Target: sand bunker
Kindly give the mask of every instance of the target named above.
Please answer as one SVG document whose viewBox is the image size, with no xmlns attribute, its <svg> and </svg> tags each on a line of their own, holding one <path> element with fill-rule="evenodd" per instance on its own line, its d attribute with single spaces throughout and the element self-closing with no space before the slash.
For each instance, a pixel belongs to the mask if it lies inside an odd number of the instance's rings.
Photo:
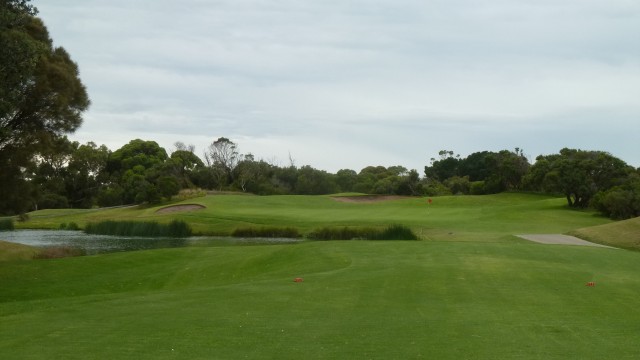
<svg viewBox="0 0 640 360">
<path fill-rule="evenodd" d="M 371 203 L 385 201 L 395 200 L 411 198 L 407 196 L 385 195 L 363 195 L 361 196 L 338 196 L 332 197 L 335 201 L 351 203 Z"/>
<path fill-rule="evenodd" d="M 602 247 L 609 248 L 613 247 L 594 243 L 583 240 L 573 236 L 558 234 L 530 234 L 526 235 L 515 235 L 521 238 L 532 241 L 545 244 L 571 245 L 586 246 Z"/>
<path fill-rule="evenodd" d="M 191 211 L 205 209 L 206 207 L 202 205 L 196 204 L 186 204 L 184 205 L 177 205 L 165 207 L 160 209 L 155 212 L 158 213 L 169 213 L 176 212 Z"/>
</svg>

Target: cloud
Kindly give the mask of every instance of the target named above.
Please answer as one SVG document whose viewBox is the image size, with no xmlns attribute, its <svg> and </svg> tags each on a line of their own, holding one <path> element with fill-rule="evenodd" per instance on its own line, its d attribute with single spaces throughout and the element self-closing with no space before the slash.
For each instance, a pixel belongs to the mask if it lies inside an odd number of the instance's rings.
<svg viewBox="0 0 640 360">
<path fill-rule="evenodd" d="M 76 138 L 118 147 L 134 138 L 156 140 L 169 149 L 174 141 L 192 142 L 201 150 L 219 136 L 229 137 L 259 157 L 287 158 L 290 152 L 299 162 L 331 170 L 347 167 L 358 169 L 368 165 L 403 165 L 420 169 L 441 149 L 451 149 L 464 155 L 474 151 L 509 149 L 519 146 L 529 150 L 532 157 L 568 146 L 608 151 L 639 167 L 640 156 L 631 150 L 637 145 L 630 135 L 639 131 L 637 95 L 640 91 L 640 3 L 626 0 L 599 1 L 593 0 L 434 0 L 430 1 L 348 0 L 339 1 L 249 0 L 125 1 L 69 0 L 63 3 L 37 4 L 56 44 L 64 46 L 78 63 L 93 103 Z"/>
</svg>

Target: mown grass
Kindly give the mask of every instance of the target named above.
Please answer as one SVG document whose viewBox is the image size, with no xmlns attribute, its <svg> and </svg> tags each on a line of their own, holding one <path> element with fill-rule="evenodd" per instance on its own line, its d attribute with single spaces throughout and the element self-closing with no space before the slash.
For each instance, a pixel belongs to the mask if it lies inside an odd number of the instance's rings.
<svg viewBox="0 0 640 360">
<path fill-rule="evenodd" d="M 527 194 L 502 194 L 494 196 L 435 197 L 431 206 L 419 198 L 377 203 L 339 203 L 328 197 L 296 196 L 287 197 L 207 196 L 196 200 L 208 209 L 167 215 L 155 214 L 158 207 L 62 212 L 51 211 L 31 213 L 31 220 L 17 226 L 57 228 L 60 223 L 76 222 L 81 228 L 92 222 L 112 220 L 158 221 L 183 220 L 202 233 L 231 233 L 235 228 L 292 227 L 305 234 L 324 226 L 378 228 L 402 223 L 425 241 L 309 241 L 294 245 L 220 246 L 213 245 L 33 261 L 10 260 L 0 263 L 0 359 L 98 358 L 121 359 L 198 358 L 247 359 L 514 359 L 631 359 L 640 357 L 636 339 L 640 322 L 640 309 L 635 305 L 640 295 L 640 253 L 616 249 L 536 244 L 512 236 L 521 233 L 560 233 L 612 222 L 591 212 L 567 210 L 563 199 Z M 596 287 L 584 286 L 595 281 Z"/>
<path fill-rule="evenodd" d="M 0 263 L 0 324 L 0 359 L 98 358 L 121 359 L 197 358 L 302 359 L 631 359 L 640 356 L 637 340 L 640 309 L 635 305 L 640 294 L 640 253 L 611 249 L 544 245 L 515 240 L 509 243 L 432 241 L 382 242 L 343 241 L 309 242 L 294 245 L 168 249 L 42 261 Z M 294 277 L 303 277 L 305 282 L 293 283 Z M 596 287 L 584 286 L 594 280 Z"/>
<path fill-rule="evenodd" d="M 124 236 L 157 237 L 189 237 L 193 233 L 190 227 L 186 222 L 179 220 L 174 220 L 166 224 L 160 223 L 153 221 L 125 221 L 107 220 L 94 223 L 89 223 L 85 225 L 84 231 L 89 234 Z"/>
<path fill-rule="evenodd" d="M 328 196 L 265 196 L 215 195 L 191 199 L 184 203 L 204 205 L 203 210 L 160 214 L 155 212 L 166 205 L 145 208 L 133 207 L 115 209 L 75 211 L 69 212 L 62 210 L 54 211 L 48 210 L 31 213 L 31 220 L 16 225 L 21 228 L 57 228 L 60 223 L 76 222 L 82 228 L 88 223 L 106 220 L 149 221 L 167 222 L 174 219 L 185 221 L 192 227 L 194 234 L 209 235 L 230 235 L 236 228 L 287 227 L 297 228 L 301 235 L 323 227 L 370 227 L 377 228 L 395 224 L 400 224 L 409 227 L 422 239 L 437 240 L 454 240 L 495 241 L 504 234 L 533 233 L 562 233 L 579 228 L 612 222 L 592 212 L 568 211 L 565 199 L 533 194 L 506 193 L 487 196 L 450 196 L 433 198 L 433 202 L 428 204 L 426 198 L 413 198 L 373 203 L 350 203 L 338 202 Z"/>
</svg>

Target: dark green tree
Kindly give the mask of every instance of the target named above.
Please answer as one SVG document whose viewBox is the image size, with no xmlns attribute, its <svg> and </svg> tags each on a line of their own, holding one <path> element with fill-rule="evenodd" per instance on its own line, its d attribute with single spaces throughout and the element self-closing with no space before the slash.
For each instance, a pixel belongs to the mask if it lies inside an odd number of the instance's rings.
<svg viewBox="0 0 640 360">
<path fill-rule="evenodd" d="M 339 187 L 341 192 L 350 192 L 354 191 L 354 187 L 357 181 L 358 174 L 354 170 L 348 169 L 340 169 L 336 174 L 336 182 Z"/>
<path fill-rule="evenodd" d="M 171 155 L 169 159 L 165 162 L 166 172 L 174 176 L 177 180 L 181 188 L 189 188 L 194 186 L 193 180 L 195 171 L 204 167 L 204 164 L 200 158 L 193 153 L 193 151 L 187 150 L 176 150 Z"/>
<path fill-rule="evenodd" d="M 71 207 L 78 208 L 90 208 L 97 204 L 97 196 L 99 192 L 108 182 L 108 175 L 105 170 L 107 162 L 111 152 L 105 145 L 98 146 L 92 142 L 81 145 L 75 141 L 72 145 L 74 149 L 68 162 L 65 180 L 65 194 Z"/>
<path fill-rule="evenodd" d="M 224 185 L 233 183 L 233 171 L 242 157 L 239 153 L 236 144 L 227 138 L 223 137 L 220 137 L 211 144 L 205 154 L 205 160 L 208 166 L 218 169 L 224 173 L 225 179 Z"/>
<path fill-rule="evenodd" d="M 139 139 L 135 139 L 112 153 L 107 162 L 106 170 L 110 176 L 110 184 L 103 189 L 104 194 L 99 198 L 106 199 L 113 205 L 113 195 L 122 194 L 121 204 L 138 203 L 148 202 L 153 203 L 160 201 L 163 193 L 158 189 L 158 181 L 161 177 L 169 175 L 165 166 L 168 157 L 165 149 L 161 147 L 154 141 L 146 141 Z"/>
<path fill-rule="evenodd" d="M 566 198 L 568 205 L 572 207 L 584 208 L 589 206 L 591 200 L 596 193 L 607 190 L 623 183 L 627 177 L 634 169 L 621 160 L 605 152 L 599 151 L 588 151 L 564 148 L 557 154 L 539 156 L 525 180 L 526 184 L 531 188 L 548 192 L 562 193 Z"/>
<path fill-rule="evenodd" d="M 595 195 L 591 203 L 595 208 L 604 214 L 614 219 L 626 219 L 640 216 L 640 171 L 638 170 L 629 174 L 622 184 L 600 192 Z"/>
<path fill-rule="evenodd" d="M 439 159 L 431 158 L 431 165 L 425 167 L 424 172 L 427 179 L 439 181 L 441 182 L 453 176 L 459 175 L 458 168 L 460 161 L 460 155 L 454 155 L 454 151 L 442 150 L 439 153 Z"/>
<path fill-rule="evenodd" d="M 89 99 L 84 86 L 80 80 L 77 66 L 70 58 L 68 53 L 62 47 L 54 47 L 45 26 L 41 20 L 35 17 L 37 10 L 26 0 L 2 0 L 0 4 L 0 196 L 3 200 L 0 205 L 0 213 L 15 213 L 34 208 L 36 196 L 25 169 L 31 166 L 34 154 L 46 152 L 46 147 L 65 134 L 75 131 L 82 122 L 81 114 L 89 105 Z"/>
</svg>

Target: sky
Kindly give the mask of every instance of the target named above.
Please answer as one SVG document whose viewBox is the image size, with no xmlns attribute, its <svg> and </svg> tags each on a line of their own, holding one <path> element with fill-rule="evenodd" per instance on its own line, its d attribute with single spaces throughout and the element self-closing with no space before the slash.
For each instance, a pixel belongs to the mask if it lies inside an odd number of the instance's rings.
<svg viewBox="0 0 640 360">
<path fill-rule="evenodd" d="M 156 141 L 170 153 L 176 141 L 194 145 L 199 156 L 220 136 L 235 141 L 240 152 L 280 165 L 307 165 L 332 172 L 346 168 L 358 171 L 368 165 L 401 166 L 420 171 L 443 149 L 465 157 L 474 152 L 522 149 L 532 163 L 538 155 L 554 154 L 564 147 L 605 151 L 639 168 L 640 158 L 640 0 L 158 0 L 33 0 L 56 46 L 65 47 L 79 67 L 81 79 L 86 86 L 93 105 L 84 115 L 84 125 L 69 138 L 82 143 L 92 141 L 115 150 L 136 138 Z"/>
</svg>

